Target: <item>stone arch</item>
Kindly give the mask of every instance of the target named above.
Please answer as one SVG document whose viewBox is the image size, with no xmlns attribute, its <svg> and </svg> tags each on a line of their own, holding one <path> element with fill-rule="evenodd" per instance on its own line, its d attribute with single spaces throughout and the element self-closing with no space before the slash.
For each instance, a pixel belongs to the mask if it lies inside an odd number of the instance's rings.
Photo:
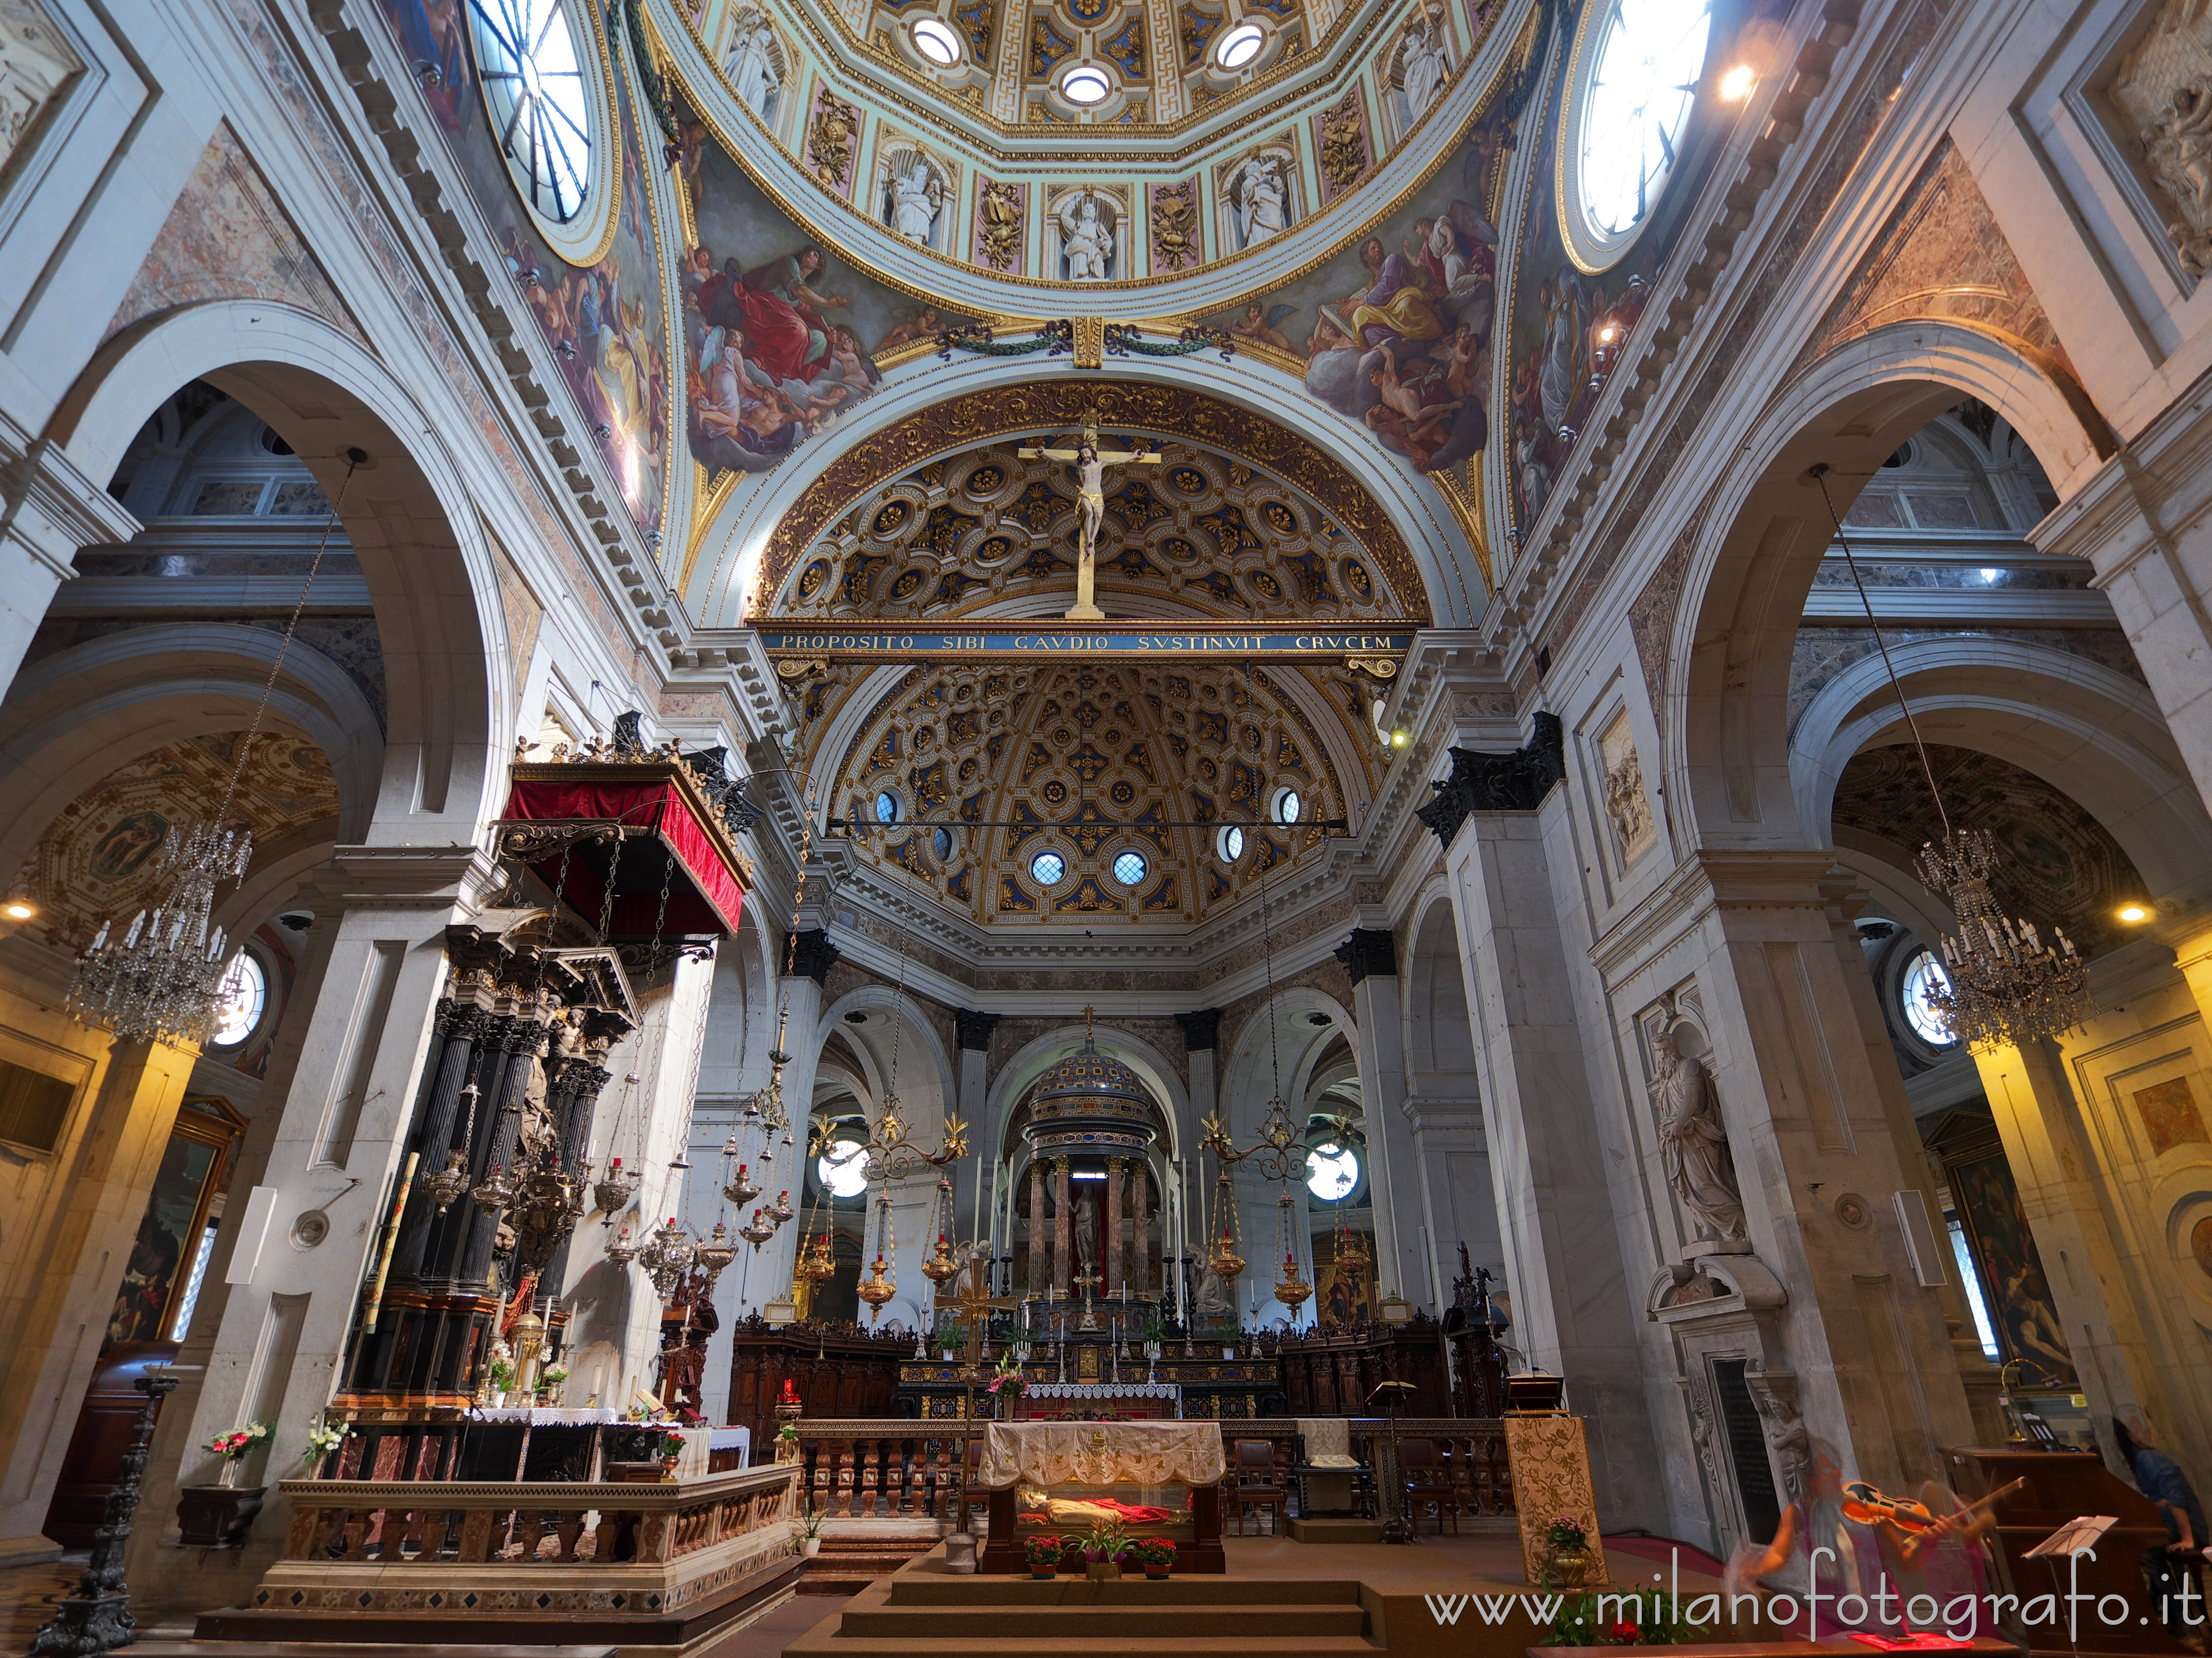
<svg viewBox="0 0 2212 1658">
<path fill-rule="evenodd" d="M 1964 636 L 1894 645 L 1891 653 L 1925 740 L 1982 750 L 2035 773 L 2105 823 L 2155 894 L 2174 891 L 2212 863 L 2212 825 L 2148 690 L 2103 666 L 2027 642 Z M 1844 765 L 1867 747 L 1910 740 L 1879 656 L 1869 656 L 1843 672 L 1808 705 L 1793 737 L 1790 759 L 1798 814 L 1817 843 L 1831 844 L 1833 796 Z"/>
<path fill-rule="evenodd" d="M 1438 879 L 1425 889 L 1415 906 L 1406 962 L 1401 969 L 1403 1035 L 1408 1091 L 1413 1098 L 1474 1098 L 1477 1092 L 1478 1059 L 1454 912 L 1443 881 Z"/>
<path fill-rule="evenodd" d="M 495 565 L 467 486 L 418 404 L 380 362 L 346 334 L 301 310 L 263 302 L 216 301 L 162 313 L 124 331 L 100 350 L 57 409 L 44 439 L 60 447 L 86 477 L 105 483 L 143 422 L 180 383 L 203 378 L 250 409 L 284 437 L 334 501 L 347 473 L 346 450 L 359 447 L 370 457 L 356 474 L 341 517 L 369 588 L 388 674 L 390 710 L 379 803 L 365 838 L 420 843 L 435 822 L 465 843 L 493 811 L 511 716 L 499 663 L 507 646 Z"/>
<path fill-rule="evenodd" d="M 1662 694 L 1666 710 L 1668 798 L 1690 814 L 1691 844 L 1788 849 L 1808 844 L 1809 828 L 1799 819 L 1788 762 L 1787 696 L 1792 653 L 1806 594 L 1834 531 L 1811 466 L 1825 463 L 1836 512 L 1844 514 L 1883 459 L 1944 409 L 1971 394 L 2002 415 L 2032 449 L 2063 497 L 2115 448 L 2110 431 L 2064 370 L 2026 347 L 1960 324 L 1914 321 L 1879 327 L 1835 349 L 1790 381 L 1759 415 L 1713 491 L 1691 544 L 1681 601 L 1673 619 Z"/>
<path fill-rule="evenodd" d="M 924 1145 L 933 1141 L 937 1120 L 957 1106 L 957 1085 L 954 1065 L 943 1041 L 918 1000 L 892 986 L 869 983 L 848 992 L 824 1009 L 818 1019 L 815 1040 L 818 1054 L 833 1032 L 842 1028 L 862 1067 L 872 1095 L 872 1118 L 880 1116 L 884 1094 L 889 1090 L 900 1094 L 902 1114 Z M 879 1052 L 873 1034 L 856 1034 L 867 1027 L 846 1025 L 844 1015 L 851 1011 L 883 1012 L 900 1021 L 898 1072 L 904 1083 L 894 1088 L 885 1054 Z M 935 1100 L 918 1099 L 913 1085 L 914 1071 L 908 1069 L 909 1059 L 919 1060 L 937 1089 Z"/>
<path fill-rule="evenodd" d="M 1180 1126 L 1188 1118 L 1188 1095 L 1177 1072 L 1162 1051 L 1147 1041 L 1114 1026 L 1094 1027 L 1092 1036 L 1100 1051 L 1127 1066 L 1140 1080 L 1161 1111 L 1163 1137 L 1155 1148 L 1157 1156 L 1170 1164 L 1181 1160 Z M 1073 1021 L 1030 1040 L 998 1067 L 988 1091 L 982 1116 L 992 1130 L 987 1155 L 1000 1155 L 1012 1114 L 1044 1070 L 1081 1044 L 1081 1026 Z"/>
</svg>

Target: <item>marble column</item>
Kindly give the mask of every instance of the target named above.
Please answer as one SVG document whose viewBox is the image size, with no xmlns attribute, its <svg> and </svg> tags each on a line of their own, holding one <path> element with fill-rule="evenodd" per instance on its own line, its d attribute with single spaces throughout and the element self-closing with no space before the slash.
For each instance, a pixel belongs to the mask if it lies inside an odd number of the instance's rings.
<svg viewBox="0 0 2212 1658">
<path fill-rule="evenodd" d="M 1028 1285 L 1030 1295 L 1042 1296 L 1048 1289 L 1044 1240 L 1047 1209 L 1045 1193 L 1045 1164 L 1042 1159 L 1033 1159 L 1029 1166 L 1030 1183 L 1030 1200 L 1028 1233 Z"/>
<path fill-rule="evenodd" d="M 1376 1299 L 1395 1293 L 1417 1305 L 1433 1301 L 1431 1287 L 1440 1282 L 1433 1237 L 1425 1253 L 1418 1216 L 1428 1211 L 1407 1106 L 1407 1087 L 1400 983 L 1393 936 L 1384 928 L 1359 928 L 1335 954 L 1352 979 L 1358 1037 L 1358 1058 L 1375 1232 Z"/>
<path fill-rule="evenodd" d="M 1122 1213 L 1122 1199 L 1125 1163 L 1121 1158 L 1107 1159 L 1107 1179 L 1102 1240 L 1106 1253 L 1103 1289 L 1105 1295 L 1119 1295 L 1123 1278 L 1124 1232 Z"/>
<path fill-rule="evenodd" d="M 1054 1216 L 1053 1285 L 1064 1295 L 1073 1294 L 1071 1271 L 1072 1234 L 1071 1182 L 1069 1160 L 1062 1155 L 1053 1158 Z"/>
<path fill-rule="evenodd" d="M 1188 1324 L 1192 1310 L 1188 1299 L 1197 1291 L 1196 1274 L 1200 1272 L 1212 1240 L 1203 1236 L 1205 1205 L 1197 1186 L 1202 1161 L 1197 1153 L 1199 1125 L 1217 1108 L 1217 1048 L 1221 1015 L 1218 1009 L 1209 1009 L 1176 1015 L 1185 1041 L 1189 1074 L 1189 1109 L 1187 1120 L 1178 1127 L 1177 1144 L 1182 1152 L 1182 1253 L 1193 1255 L 1192 1275 L 1187 1277 L 1180 1254 L 1164 1258 L 1164 1273 L 1174 1280 L 1173 1299 L 1177 1319 Z"/>
<path fill-rule="evenodd" d="M 1149 1271 L 1149 1161 L 1141 1157 L 1132 1161 L 1131 1169 L 1133 1182 L 1132 1204 L 1133 1214 L 1133 1294 L 1150 1295 L 1152 1288 Z"/>
<path fill-rule="evenodd" d="M 164 1405 L 126 1570 L 142 1624 L 212 1605 L 242 1604 L 283 1547 L 290 1504 L 275 1492 L 239 1550 L 180 1550 L 170 1545 L 179 1485 L 212 1480 L 216 1465 L 202 1448 L 212 1436 L 252 1419 L 272 1423 L 275 1437 L 246 1469 L 249 1485 L 298 1467 L 307 1427 L 331 1396 L 379 1221 L 389 1210 L 447 971 L 446 928 L 477 912 L 496 875 L 492 860 L 473 846 L 342 846 L 325 870 L 302 885 L 297 902 L 315 914 L 307 951 L 239 1161 L 191 1332 L 179 1367 L 199 1366 Z M 328 1206 L 331 1228 L 319 1245 L 301 1248 L 289 1237 L 299 1216 Z M 342 1199 L 333 1194 L 356 1176 L 362 1183 Z"/>
<path fill-rule="evenodd" d="M 780 970 L 787 960 L 793 963 L 793 972 L 779 977 L 775 993 L 788 1001 L 784 1049 L 792 1055 L 778 1082 L 785 1112 L 792 1125 L 793 1147 L 775 1144 L 771 1159 L 753 1170 L 763 1192 L 755 1206 L 765 1206 L 787 1189 L 801 1219 L 779 1228 L 744 1272 L 742 1312 L 788 1298 L 793 1280 L 797 1253 L 803 1238 L 807 1127 L 816 1076 L 824 1038 L 817 1029 L 827 976 L 841 956 L 823 930 L 812 929 L 786 936 L 785 948 L 776 960 Z"/>
<path fill-rule="evenodd" d="M 963 1161 L 955 1178 L 956 1190 L 965 1181 L 973 1183 L 965 1214 L 956 1216 L 952 1241 L 957 1246 L 963 1236 L 979 1245 L 984 1259 L 996 1253 L 995 1228 L 987 1216 L 986 1205 L 994 1201 L 992 1186 L 999 1154 L 994 1135 L 982 1126 L 988 1105 L 988 1046 L 999 1016 L 957 1009 L 956 1021 L 958 1051 L 958 1112 L 970 1125 L 972 1141 L 969 1156 Z"/>
<path fill-rule="evenodd" d="M 125 1266 L 161 1162 L 195 1058 L 191 1051 L 142 1041 L 113 1045 L 74 1149 L 74 1167 L 61 1201 L 52 1208 L 58 1222 L 42 1253 L 48 1262 L 72 1264 L 70 1270 L 39 1273 L 16 1307 L 6 1355 L 0 1361 L 0 1562 L 54 1557 L 60 1549 L 40 1531 Z"/>
</svg>

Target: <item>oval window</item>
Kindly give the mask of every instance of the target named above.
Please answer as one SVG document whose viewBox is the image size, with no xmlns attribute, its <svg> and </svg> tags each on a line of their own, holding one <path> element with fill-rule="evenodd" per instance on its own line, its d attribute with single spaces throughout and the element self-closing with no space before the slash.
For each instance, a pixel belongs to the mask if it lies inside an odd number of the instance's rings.
<svg viewBox="0 0 2212 1658">
<path fill-rule="evenodd" d="M 1932 1046 L 1946 1047 L 1956 1044 L 1948 1015 L 1936 997 L 1948 997 L 1951 984 L 1942 964 L 1931 951 L 1923 948 L 1909 961 L 1899 980 L 1899 995 L 1904 1015 L 1915 1033 Z"/>
<path fill-rule="evenodd" d="M 1147 861 L 1142 853 L 1133 850 L 1125 850 L 1115 857 L 1112 865 L 1112 871 L 1115 880 L 1124 886 L 1135 887 L 1145 879 L 1148 869 Z"/>
<path fill-rule="evenodd" d="M 951 830 L 939 826 L 933 832 L 933 844 L 937 856 L 940 862 L 950 860 L 953 851 L 953 838 Z"/>
<path fill-rule="evenodd" d="M 1256 24 L 1244 23 L 1229 31 L 1222 39 L 1216 49 L 1216 60 L 1222 67 L 1231 70 L 1240 69 L 1252 62 L 1261 51 L 1265 40 L 1264 34 Z"/>
<path fill-rule="evenodd" d="M 878 822 L 887 825 L 896 823 L 898 818 L 898 802 L 896 797 L 888 790 L 878 793 L 873 804 Z"/>
<path fill-rule="evenodd" d="M 867 1182 L 868 1154 L 862 1144 L 848 1139 L 834 1142 L 817 1160 L 817 1179 L 833 1198 L 851 1198 L 864 1191 Z"/>
<path fill-rule="evenodd" d="M 1062 94 L 1069 102 L 1080 106 L 1096 105 L 1107 98 L 1112 90 L 1111 82 L 1102 70 L 1091 65 L 1082 65 L 1069 72 L 1060 83 Z"/>
<path fill-rule="evenodd" d="M 1244 832 L 1241 827 L 1232 825 L 1223 827 L 1218 833 L 1216 842 L 1216 855 L 1224 863 L 1234 863 L 1242 856 L 1245 844 Z"/>
<path fill-rule="evenodd" d="M 1274 798 L 1273 815 L 1276 822 L 1285 825 L 1295 824 L 1299 821 L 1302 802 L 1301 797 L 1296 789 L 1285 788 L 1278 791 Z"/>
<path fill-rule="evenodd" d="M 585 204 L 591 173 L 594 125 L 577 35 L 562 0 L 467 0 L 472 42 L 491 125 L 513 166 L 518 186 L 536 214 L 558 226 L 574 219 Z"/>
<path fill-rule="evenodd" d="M 1310 1152 L 1307 1185 L 1314 1196 L 1324 1201 L 1337 1202 L 1349 1195 L 1358 1181 L 1358 1159 L 1351 1148 L 1324 1147 Z"/>
<path fill-rule="evenodd" d="M 934 18 L 924 18 L 913 25 L 912 34 L 917 49 L 924 57 L 940 66 L 950 66 L 957 62 L 962 54 L 959 37 L 945 23 Z"/>
<path fill-rule="evenodd" d="M 1066 873 L 1065 861 L 1060 854 L 1051 851 L 1041 851 L 1034 856 L 1030 868 L 1033 879 L 1041 886 L 1051 887 L 1062 880 Z"/>
<path fill-rule="evenodd" d="M 1577 77 L 1571 89 L 1562 143 L 1572 163 L 1562 169 L 1568 189 L 1561 192 L 1560 212 L 1571 255 L 1586 270 L 1607 269 L 1625 253 L 1656 207 L 1689 142 L 1688 127 L 1703 73 L 1711 23 L 1711 0 L 1610 0 L 1590 9 L 1576 46 Z"/>
<path fill-rule="evenodd" d="M 258 1025 L 265 1005 L 267 977 L 258 961 L 242 948 L 230 960 L 217 994 L 210 1039 L 212 1045 L 227 1046 L 243 1042 Z"/>
</svg>

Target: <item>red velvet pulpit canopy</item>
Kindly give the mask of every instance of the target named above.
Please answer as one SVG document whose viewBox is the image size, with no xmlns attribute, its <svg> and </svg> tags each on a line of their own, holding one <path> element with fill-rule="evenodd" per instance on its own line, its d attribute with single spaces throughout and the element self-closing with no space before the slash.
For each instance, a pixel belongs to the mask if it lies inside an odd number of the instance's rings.
<svg viewBox="0 0 2212 1658">
<path fill-rule="evenodd" d="M 519 856 L 568 903 L 594 922 L 601 915 L 611 876 L 615 894 L 607 930 L 612 936 L 734 934 L 751 870 L 687 766 L 659 759 L 634 762 L 519 763 L 512 768 L 510 797 L 500 823 L 502 848 Z M 618 826 L 624 832 L 620 840 L 594 832 Z"/>
</svg>

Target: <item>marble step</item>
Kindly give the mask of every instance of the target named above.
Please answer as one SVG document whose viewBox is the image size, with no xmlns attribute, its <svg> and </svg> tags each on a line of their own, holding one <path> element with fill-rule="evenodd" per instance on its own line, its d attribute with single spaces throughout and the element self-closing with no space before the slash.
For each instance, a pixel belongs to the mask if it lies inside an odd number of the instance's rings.
<svg viewBox="0 0 2212 1658">
<path fill-rule="evenodd" d="M 1235 1637 L 1360 1637 L 1366 1626 L 1366 1613 L 1358 1603 L 1281 1606 L 1167 1604 L 1118 1606 L 1109 1600 L 1084 1602 L 1048 1602 L 1026 1609 L 1002 1604 L 920 1606 L 897 1603 L 848 1607 L 840 1627 L 840 1638 L 899 1638 L 989 1640 L 1017 1632 L 1024 1638 L 1061 1636 L 1175 1643 Z"/>
</svg>

